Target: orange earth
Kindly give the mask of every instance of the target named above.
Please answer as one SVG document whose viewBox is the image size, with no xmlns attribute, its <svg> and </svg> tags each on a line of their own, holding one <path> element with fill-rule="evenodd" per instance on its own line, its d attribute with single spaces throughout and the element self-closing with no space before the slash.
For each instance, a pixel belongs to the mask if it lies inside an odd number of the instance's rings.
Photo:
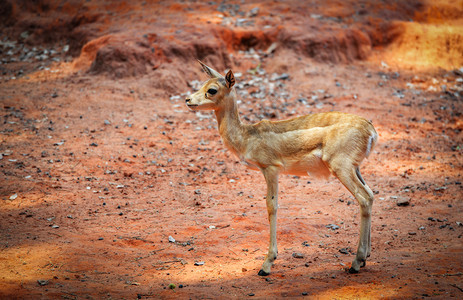
<svg viewBox="0 0 463 300">
<path fill-rule="evenodd" d="M 205 1 L 17 1 L 9 0 L 0 2 L 0 110 L 0 298 L 41 299 L 125 299 L 304 298 L 337 299 L 384 298 L 463 298 L 463 158 L 463 1 L 425 1 Z M 268 278 L 257 276 L 268 247 L 268 226 L 263 175 L 246 169 L 222 144 L 212 112 L 191 113 L 184 105 L 184 98 L 206 79 L 195 59 L 200 59 L 221 72 L 231 68 L 235 72 L 242 120 L 251 123 L 264 119 L 283 119 L 305 114 L 335 110 L 358 114 L 372 120 L 379 134 L 379 144 L 362 166 L 363 176 L 375 193 L 372 230 L 372 255 L 359 274 L 346 273 L 355 254 L 359 233 L 359 206 L 338 180 L 315 180 L 309 177 L 280 176 L 280 204 L 278 224 L 279 256 Z"/>
</svg>

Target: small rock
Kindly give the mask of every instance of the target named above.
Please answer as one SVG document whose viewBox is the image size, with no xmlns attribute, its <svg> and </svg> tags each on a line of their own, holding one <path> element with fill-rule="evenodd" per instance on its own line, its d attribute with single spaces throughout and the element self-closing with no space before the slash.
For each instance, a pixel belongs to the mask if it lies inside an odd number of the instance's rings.
<svg viewBox="0 0 463 300">
<path fill-rule="evenodd" d="M 284 73 L 280 75 L 279 75 L 275 73 L 271 76 L 271 80 L 273 81 L 282 80 L 287 80 L 291 77 L 288 74 Z"/>
<path fill-rule="evenodd" d="M 331 229 L 332 230 L 338 230 L 340 227 L 338 225 L 334 224 L 329 224 L 324 227 Z"/>
<path fill-rule="evenodd" d="M 201 261 L 199 262 L 195 262 L 194 265 L 197 266 L 201 266 L 205 264 L 205 262 Z"/>
<path fill-rule="evenodd" d="M 111 125 L 111 122 L 108 120 L 104 120 L 104 124 L 107 125 Z"/>
<path fill-rule="evenodd" d="M 259 7 L 255 7 L 249 11 L 248 16 L 249 17 L 256 17 L 258 15 L 259 11 Z"/>
<path fill-rule="evenodd" d="M 19 196 L 16 194 L 13 195 L 9 197 L 10 200 L 14 200 Z"/>
<path fill-rule="evenodd" d="M 268 56 L 269 55 L 274 52 L 278 45 L 277 43 L 274 43 L 270 45 L 265 52 Z M 236 78 L 236 73 L 235 76 Z"/>
<path fill-rule="evenodd" d="M 291 255 L 295 258 L 304 258 L 304 255 L 301 253 L 294 253 Z"/>
<path fill-rule="evenodd" d="M 174 243 L 177 241 L 171 236 L 169 236 L 168 239 L 170 243 Z"/>
<path fill-rule="evenodd" d="M 20 36 L 21 38 L 26 39 L 28 38 L 30 34 L 29 33 L 28 31 L 25 31 L 21 33 Z"/>
<path fill-rule="evenodd" d="M 409 232 L 408 234 L 412 236 L 418 234 L 415 232 Z"/>
<path fill-rule="evenodd" d="M 339 252 L 343 254 L 347 254 L 345 255 L 349 254 L 349 252 L 347 248 L 341 248 L 343 249 L 339 249 Z"/>
<path fill-rule="evenodd" d="M 398 198 L 397 196 L 397 206 L 408 206 L 410 203 L 410 199 L 406 197 L 399 196 Z"/>
<path fill-rule="evenodd" d="M 94 147 L 98 147 L 98 144 L 96 143 L 91 143 L 90 146 Z"/>
<path fill-rule="evenodd" d="M 37 281 L 40 286 L 44 286 L 49 284 L 49 281 L 47 280 L 37 280 Z"/>
</svg>

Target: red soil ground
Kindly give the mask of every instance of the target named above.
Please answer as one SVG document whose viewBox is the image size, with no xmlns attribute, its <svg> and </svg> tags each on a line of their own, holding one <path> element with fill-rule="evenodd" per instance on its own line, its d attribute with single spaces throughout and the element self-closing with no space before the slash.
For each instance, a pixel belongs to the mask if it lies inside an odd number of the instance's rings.
<svg viewBox="0 0 463 300">
<path fill-rule="evenodd" d="M 258 298 L 307 297 L 324 299 L 377 298 L 463 298 L 462 110 L 463 80 L 463 5 L 461 1 L 361 1 L 278 1 L 220 2 L 129 1 L 70 1 L 58 4 L 44 1 L 6 1 L 0 4 L 1 33 L 0 216 L 0 297 L 37 299 L 166 298 Z M 345 273 L 355 254 L 359 233 L 359 209 L 354 199 L 337 180 L 320 181 L 307 177 L 281 176 L 278 232 L 279 256 L 269 277 L 256 276 L 268 248 L 268 225 L 264 198 L 266 188 L 261 174 L 246 169 L 223 147 L 212 113 L 191 113 L 184 105 L 184 97 L 206 78 L 195 59 L 200 59 L 222 72 L 231 67 L 237 76 L 241 116 L 248 122 L 335 110 L 358 114 L 372 120 L 379 134 L 379 143 L 362 168 L 363 176 L 375 193 L 372 232 L 372 256 L 358 275 Z M 332 223 L 340 227 L 335 230 L 326 227 Z M 409 205 L 397 206 L 399 200 Z"/>
</svg>

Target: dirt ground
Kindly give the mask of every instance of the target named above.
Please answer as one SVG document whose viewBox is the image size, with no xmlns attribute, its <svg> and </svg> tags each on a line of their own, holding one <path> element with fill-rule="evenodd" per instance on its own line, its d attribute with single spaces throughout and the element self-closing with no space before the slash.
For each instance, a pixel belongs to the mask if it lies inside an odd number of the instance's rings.
<svg viewBox="0 0 463 300">
<path fill-rule="evenodd" d="M 134 299 L 299 298 L 336 299 L 463 298 L 463 133 L 463 1 L 454 1 L 224 1 L 39 1 L 3 1 L 0 5 L 0 111 L 0 299 Z M 372 255 L 358 275 L 345 272 L 355 255 L 359 234 L 359 209 L 354 199 L 336 179 L 318 180 L 309 177 L 281 176 L 278 224 L 279 256 L 268 278 L 257 276 L 268 247 L 268 226 L 263 175 L 246 169 L 222 144 L 212 112 L 193 113 L 184 106 L 184 98 L 206 79 L 195 59 L 201 59 L 221 72 L 231 68 L 236 74 L 241 116 L 244 122 L 283 119 L 305 114 L 336 110 L 358 114 L 372 120 L 380 138 L 376 148 L 361 168 L 363 176 L 375 194 L 372 227 Z"/>
</svg>

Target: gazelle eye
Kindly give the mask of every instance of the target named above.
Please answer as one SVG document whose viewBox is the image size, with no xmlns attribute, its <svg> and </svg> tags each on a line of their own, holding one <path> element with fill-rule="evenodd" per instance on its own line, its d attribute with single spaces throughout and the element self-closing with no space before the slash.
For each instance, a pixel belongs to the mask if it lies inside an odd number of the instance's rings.
<svg viewBox="0 0 463 300">
<path fill-rule="evenodd" d="M 212 95 L 216 94 L 217 92 L 217 90 L 213 89 L 208 89 L 208 91 L 207 92 Z"/>
</svg>

